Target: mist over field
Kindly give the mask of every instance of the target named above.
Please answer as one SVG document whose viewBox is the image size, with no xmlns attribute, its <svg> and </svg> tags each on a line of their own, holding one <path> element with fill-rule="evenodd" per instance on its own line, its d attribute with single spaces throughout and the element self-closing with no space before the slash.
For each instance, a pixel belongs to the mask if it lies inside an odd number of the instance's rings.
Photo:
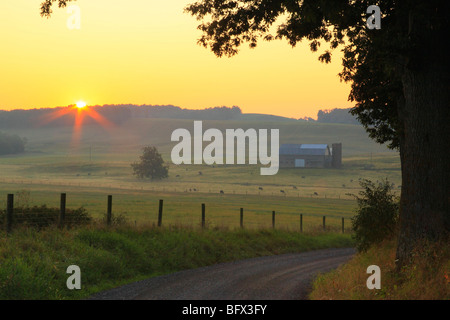
<svg viewBox="0 0 450 320">
<path fill-rule="evenodd" d="M 361 179 L 381 180 L 387 178 L 400 190 L 401 178 L 398 153 L 370 140 L 361 125 L 300 120 L 261 114 L 242 114 L 238 108 L 217 108 L 192 112 L 173 107 L 148 107 L 154 114 L 144 113 L 145 109 L 120 107 L 93 107 L 101 116 L 90 117 L 87 110 L 82 123 L 76 126 L 78 109 L 60 115 L 58 110 L 42 112 L 44 116 L 28 118 L 34 125 L 12 127 L 0 128 L 6 134 L 18 136 L 26 141 L 24 153 L 1 156 L 0 163 L 2 190 L 5 194 L 25 190 L 30 193 L 30 204 L 46 204 L 58 206 L 58 193 L 68 192 L 71 207 L 83 206 L 97 217 L 104 213 L 104 197 L 108 194 L 114 194 L 114 211 L 126 213 L 133 221 L 154 222 L 158 198 L 167 198 L 165 222 L 196 224 L 199 204 L 203 201 L 208 201 L 211 220 L 219 224 L 235 226 L 238 221 L 231 216 L 242 205 L 257 216 L 266 211 L 278 210 L 280 217 L 286 217 L 286 226 L 301 213 L 317 218 L 317 225 L 323 214 L 334 215 L 338 226 L 340 217 L 352 217 L 355 203 L 349 193 L 358 193 Z M 177 143 L 171 141 L 171 132 L 182 127 L 193 133 L 195 119 L 202 119 L 203 131 L 214 128 L 224 132 L 228 129 L 280 129 L 280 144 L 325 144 L 342 143 L 343 165 L 341 169 L 321 168 L 281 168 L 275 176 L 260 176 L 259 165 L 175 165 L 171 163 L 171 151 Z M 138 179 L 132 174 L 131 163 L 137 161 L 145 146 L 155 146 L 169 167 L 169 178 L 161 180 Z M 39 111 L 14 111 L 36 116 Z M 253 225 L 259 225 L 259 219 L 255 218 Z M 4 205 L 6 200 L 3 196 L 0 205 Z M 6 119 L 5 115 L 0 114 L 0 119 Z M 54 121 L 42 121 L 50 118 Z M 220 120 L 222 116 L 229 119 Z M 262 224 L 269 222 L 266 218 Z M 204 147 L 209 143 L 203 142 Z"/>
</svg>

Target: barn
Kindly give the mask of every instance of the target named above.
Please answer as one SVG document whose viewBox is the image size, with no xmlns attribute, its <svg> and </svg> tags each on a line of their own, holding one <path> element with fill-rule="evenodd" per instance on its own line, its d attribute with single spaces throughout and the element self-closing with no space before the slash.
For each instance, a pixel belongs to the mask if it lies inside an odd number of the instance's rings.
<svg viewBox="0 0 450 320">
<path fill-rule="evenodd" d="M 285 144 L 281 145 L 279 154 L 280 164 L 280 168 L 340 168 L 342 164 L 342 143 L 334 143 L 331 148 L 326 144 Z"/>
</svg>

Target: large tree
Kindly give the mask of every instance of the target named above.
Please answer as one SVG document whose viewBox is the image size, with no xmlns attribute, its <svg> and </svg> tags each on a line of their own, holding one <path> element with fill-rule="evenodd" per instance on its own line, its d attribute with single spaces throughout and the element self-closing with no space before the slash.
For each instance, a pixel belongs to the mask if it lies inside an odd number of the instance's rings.
<svg viewBox="0 0 450 320">
<path fill-rule="evenodd" d="M 256 47 L 258 40 L 286 39 L 292 47 L 302 40 L 308 41 L 312 51 L 317 51 L 323 42 L 328 43 L 331 50 L 325 50 L 319 57 L 319 61 L 330 62 L 332 49 L 343 48 L 343 69 L 340 75 L 342 80 L 351 82 L 350 100 L 356 103 L 352 111 L 367 130 L 370 137 L 381 143 L 388 143 L 390 148 L 399 148 L 402 168 L 402 190 L 400 208 L 400 227 L 397 255 L 400 266 L 406 263 L 416 243 L 424 239 L 434 240 L 447 236 L 450 229 L 449 210 L 450 206 L 449 117 L 449 61 L 446 50 L 449 5 L 448 1 L 430 0 L 376 1 L 382 12 L 381 29 L 369 29 L 366 24 L 367 10 L 374 1 L 330 0 L 280 0 L 203 0 L 190 5 L 185 9 L 201 21 L 199 28 L 203 33 L 198 43 L 210 48 L 218 56 L 231 56 L 237 53 L 241 45 L 247 42 L 252 47 Z"/>
<path fill-rule="evenodd" d="M 366 129 L 370 137 L 400 151 L 402 170 L 402 189 L 400 209 L 400 228 L 397 255 L 400 266 L 406 263 L 412 250 L 417 242 L 424 239 L 435 240 L 447 236 L 450 229 L 450 181 L 449 96 L 450 92 L 449 65 L 446 48 L 450 2 L 446 0 L 432 0 L 428 1 L 410 0 L 361 1 L 355 0 L 202 0 L 187 6 L 186 11 L 201 21 L 199 27 L 203 34 L 199 40 L 200 44 L 211 49 L 219 57 L 236 55 L 243 43 L 249 43 L 250 47 L 256 47 L 260 39 L 267 40 L 286 39 L 292 47 L 303 41 L 308 41 L 312 51 L 317 51 L 324 42 L 331 47 L 318 56 L 322 62 L 330 62 L 332 50 L 342 48 L 343 52 L 341 79 L 351 83 L 350 100 L 356 104 L 352 111 Z M 366 23 L 368 6 L 378 4 L 382 13 L 381 29 L 368 29 Z M 50 16 L 53 1 L 64 7 L 66 0 L 45 0 L 40 11 L 43 16 Z"/>
</svg>

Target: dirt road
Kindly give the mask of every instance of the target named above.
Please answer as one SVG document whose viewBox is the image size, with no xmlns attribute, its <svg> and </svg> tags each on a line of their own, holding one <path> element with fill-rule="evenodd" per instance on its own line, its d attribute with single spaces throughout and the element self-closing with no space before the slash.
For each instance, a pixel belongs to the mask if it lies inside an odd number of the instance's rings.
<svg viewBox="0 0 450 320">
<path fill-rule="evenodd" d="M 291 300 L 306 299 L 311 287 L 311 282 L 319 272 L 326 272 L 336 268 L 341 264 L 349 260 L 355 252 L 351 247 L 341 249 L 328 249 L 292 254 L 254 258 L 195 269 L 183 271 L 134 283 L 94 295 L 90 299 L 117 300 L 254 300 Z"/>
</svg>

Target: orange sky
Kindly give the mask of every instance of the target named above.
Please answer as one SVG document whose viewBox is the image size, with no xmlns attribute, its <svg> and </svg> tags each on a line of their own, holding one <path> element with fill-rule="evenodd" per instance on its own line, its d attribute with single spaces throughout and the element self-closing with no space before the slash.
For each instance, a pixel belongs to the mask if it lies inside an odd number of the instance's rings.
<svg viewBox="0 0 450 320">
<path fill-rule="evenodd" d="M 91 105 L 116 104 L 124 103 L 162 105 L 170 104 L 186 108 L 198 109 L 217 106 L 240 106 L 244 113 L 265 113 L 297 118 L 307 116 L 315 118 L 318 110 L 352 106 L 347 100 L 350 88 L 349 84 L 341 83 L 337 75 L 341 69 L 340 53 L 335 51 L 333 63 L 324 65 L 317 60 L 318 54 L 310 52 L 306 42 L 293 49 L 284 41 L 261 42 L 256 49 L 248 49 L 246 45 L 237 56 L 230 58 L 217 58 L 212 52 L 196 44 L 200 35 L 195 18 L 183 12 L 183 8 L 194 0 L 153 1 L 143 0 L 79 0 L 75 3 L 81 8 L 81 30 L 70 30 L 66 25 L 70 16 L 65 9 L 55 8 L 52 18 L 48 20 L 39 16 L 40 0 L 16 0 L 0 2 L 0 109 L 4 110 L 64 106 L 83 100 Z"/>
</svg>

